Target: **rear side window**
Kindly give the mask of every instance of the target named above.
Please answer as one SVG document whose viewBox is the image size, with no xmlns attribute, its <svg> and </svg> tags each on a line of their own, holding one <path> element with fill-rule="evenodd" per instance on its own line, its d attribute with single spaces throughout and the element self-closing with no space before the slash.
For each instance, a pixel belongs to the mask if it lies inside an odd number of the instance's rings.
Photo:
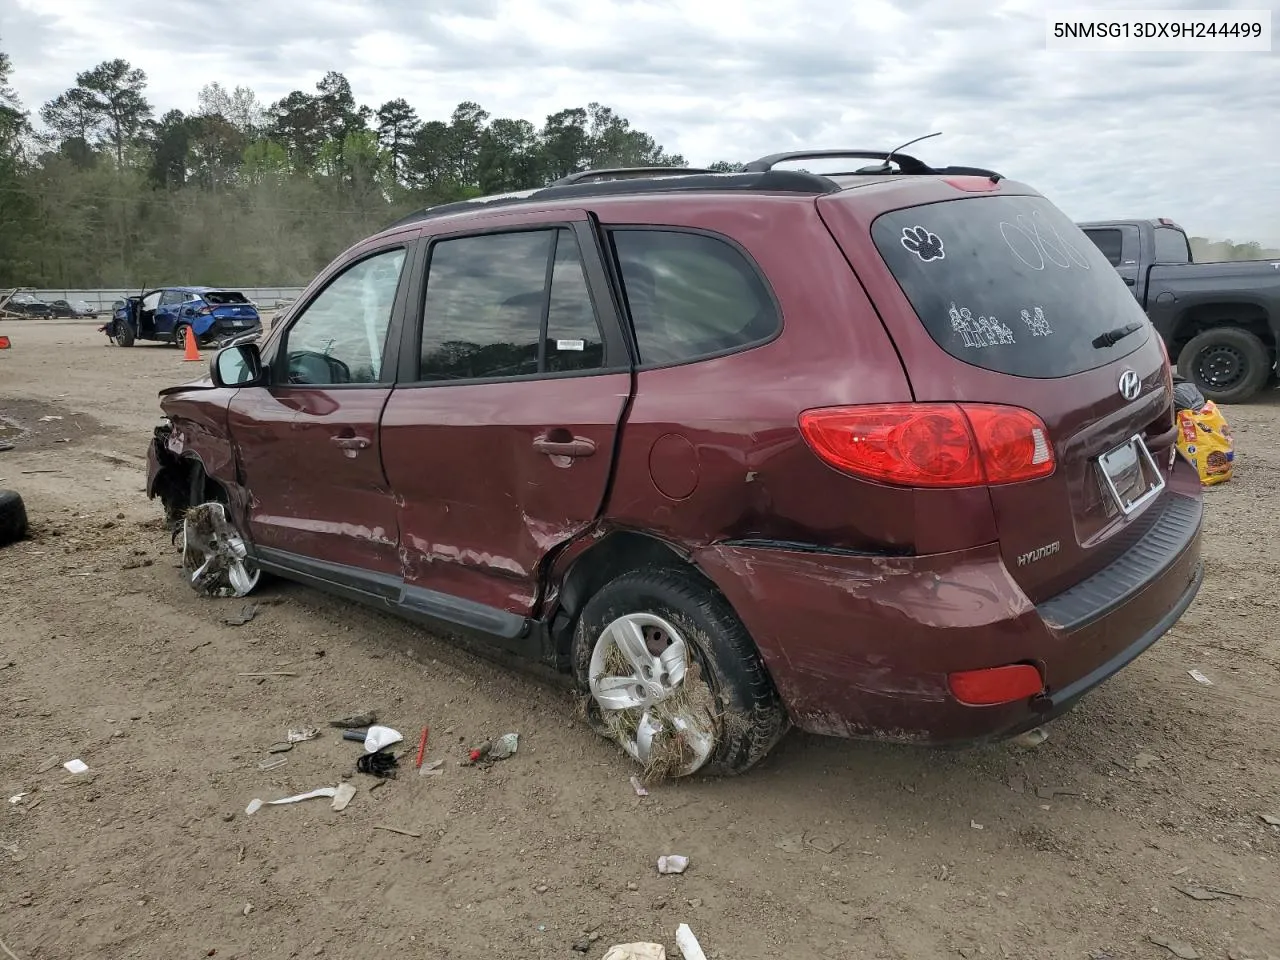
<svg viewBox="0 0 1280 960">
<path fill-rule="evenodd" d="M 575 236 L 566 228 L 468 236 L 434 243 L 428 270 L 419 371 L 419 381 L 492 379 L 599 369 L 604 363 L 604 349 Z"/>
<path fill-rule="evenodd" d="M 641 362 L 647 366 L 675 364 L 732 351 L 769 339 L 780 329 L 780 317 L 773 298 L 753 265 L 731 243 L 705 234 L 651 229 L 614 229 L 610 231 Z"/>
<path fill-rule="evenodd" d="M 1068 376 L 1093 369 L 1123 357 L 1142 345 L 1150 334 L 1150 324 L 1136 300 L 1104 254 L 1065 215 L 1043 197 L 1005 196 L 957 199 L 895 211 L 878 216 L 871 230 L 875 245 L 933 340 L 951 355 L 974 366 L 1021 377 L 1052 378 Z M 1096 337 L 1135 322 L 1144 328 L 1111 345 L 1095 346 Z"/>
<path fill-rule="evenodd" d="M 1178 230 L 1166 227 L 1157 227 L 1154 231 L 1154 248 L 1155 262 L 1164 264 L 1173 263 L 1190 263 L 1190 253 L 1185 234 Z"/>
<path fill-rule="evenodd" d="M 1103 254 L 1112 266 L 1118 266 L 1122 263 L 1123 241 L 1123 233 L 1117 229 L 1085 230 L 1086 235 Z"/>
</svg>

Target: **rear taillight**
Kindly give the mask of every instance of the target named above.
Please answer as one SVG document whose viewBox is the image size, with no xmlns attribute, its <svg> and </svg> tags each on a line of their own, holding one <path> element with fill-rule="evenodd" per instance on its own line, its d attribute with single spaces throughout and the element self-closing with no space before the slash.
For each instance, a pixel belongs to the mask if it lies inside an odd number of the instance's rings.
<svg viewBox="0 0 1280 960">
<path fill-rule="evenodd" d="M 1165 384 L 1168 390 L 1172 393 L 1173 385 L 1173 377 L 1172 364 L 1168 348 L 1162 336 L 1157 331 L 1154 336 L 1159 345 L 1163 359 L 1164 369 L 1163 369 Z"/>
<path fill-rule="evenodd" d="M 891 485 L 914 487 L 959 487 L 1020 482 L 1049 476 L 1055 470 L 1055 460 L 1045 424 L 1036 414 L 1017 407 L 984 404 L 921 403 L 917 404 L 889 404 L 813 409 L 799 415 L 801 435 L 820 458 L 833 467 L 847 473 Z"/>
<path fill-rule="evenodd" d="M 199 314 L 205 316 L 212 315 L 214 311 L 213 307 L 206 305 L 200 309 Z"/>
</svg>

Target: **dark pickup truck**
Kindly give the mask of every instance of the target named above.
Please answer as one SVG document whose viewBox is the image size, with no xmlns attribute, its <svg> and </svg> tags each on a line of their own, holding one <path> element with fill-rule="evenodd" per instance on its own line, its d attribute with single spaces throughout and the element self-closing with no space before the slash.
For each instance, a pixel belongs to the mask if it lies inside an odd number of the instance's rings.
<svg viewBox="0 0 1280 960">
<path fill-rule="evenodd" d="M 1183 377 L 1195 383 L 1207 398 L 1224 403 L 1240 402 L 1274 381 L 1280 337 L 1280 260 L 1194 263 L 1185 231 L 1169 219 L 1117 220 L 1081 223 L 1080 228 L 1109 259 L 1144 308 L 1168 348 L 1170 357 Z"/>
</svg>

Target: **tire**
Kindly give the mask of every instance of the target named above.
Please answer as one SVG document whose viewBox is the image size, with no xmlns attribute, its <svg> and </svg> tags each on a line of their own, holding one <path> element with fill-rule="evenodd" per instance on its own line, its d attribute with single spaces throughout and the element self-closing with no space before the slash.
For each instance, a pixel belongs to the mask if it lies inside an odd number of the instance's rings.
<svg viewBox="0 0 1280 960">
<path fill-rule="evenodd" d="M 630 737 L 609 721 L 642 709 L 612 712 L 608 718 L 590 688 L 592 656 L 607 627 L 627 616 L 658 618 L 674 627 L 687 649 L 687 660 L 697 664 L 698 670 L 687 672 L 676 696 L 705 696 L 715 740 L 706 761 L 695 770 L 676 770 L 651 763 L 645 764 L 649 779 L 692 774 L 733 775 L 744 772 L 763 758 L 786 732 L 790 721 L 751 638 L 725 598 L 689 571 L 663 567 L 651 567 L 624 574 L 607 584 L 587 602 L 576 625 L 572 653 L 573 678 L 586 697 L 588 720 L 597 732 L 618 743 L 635 759 L 645 762 L 626 746 Z M 688 680 L 705 679 L 707 689 L 689 687 Z"/>
<path fill-rule="evenodd" d="M 26 536 L 28 528 L 28 520 L 23 500 L 17 492 L 9 490 L 0 490 L 0 546 L 4 546 L 22 539 Z"/>
<path fill-rule="evenodd" d="M 1182 376 L 1195 384 L 1206 398 L 1217 403 L 1238 403 L 1248 398 L 1265 386 L 1271 374 L 1272 366 L 1267 348 L 1257 336 L 1242 328 L 1225 326 L 1210 329 L 1199 334 L 1184 346 L 1179 355 L 1178 368 Z"/>
<path fill-rule="evenodd" d="M 186 331 L 189 325 L 185 323 L 180 323 L 175 326 L 173 336 L 173 346 L 180 350 L 185 349 L 185 345 Z"/>
<path fill-rule="evenodd" d="M 117 321 L 114 326 L 116 344 L 121 347 L 132 347 L 135 342 L 135 333 L 131 325 L 126 321 Z"/>
</svg>

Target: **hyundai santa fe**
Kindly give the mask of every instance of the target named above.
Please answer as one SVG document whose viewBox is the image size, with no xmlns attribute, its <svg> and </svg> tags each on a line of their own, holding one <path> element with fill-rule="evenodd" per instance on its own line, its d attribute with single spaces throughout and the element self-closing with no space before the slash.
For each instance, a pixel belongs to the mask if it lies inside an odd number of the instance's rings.
<svg viewBox="0 0 1280 960">
<path fill-rule="evenodd" d="M 159 497 L 182 540 L 185 574 L 206 594 L 244 596 L 272 573 L 401 615 L 483 648 L 518 653 L 572 677 L 594 726 L 654 775 L 740 772 L 761 759 L 791 725 L 818 734 L 940 744 L 1007 738 L 1046 723 L 1150 647 L 1185 611 L 1200 587 L 1201 490 L 1194 470 L 1176 454 L 1170 366 L 1160 339 L 1109 262 L 1060 210 L 1030 187 L 977 167 L 938 167 L 884 152 L 827 151 L 766 157 L 735 174 L 672 168 L 585 172 L 536 190 L 429 208 L 352 247 L 325 269 L 261 342 L 219 351 L 207 379 L 161 391 L 164 417 L 149 450 L 148 496 Z M 877 160 L 847 173 L 812 174 L 784 166 L 814 157 Z"/>
</svg>

